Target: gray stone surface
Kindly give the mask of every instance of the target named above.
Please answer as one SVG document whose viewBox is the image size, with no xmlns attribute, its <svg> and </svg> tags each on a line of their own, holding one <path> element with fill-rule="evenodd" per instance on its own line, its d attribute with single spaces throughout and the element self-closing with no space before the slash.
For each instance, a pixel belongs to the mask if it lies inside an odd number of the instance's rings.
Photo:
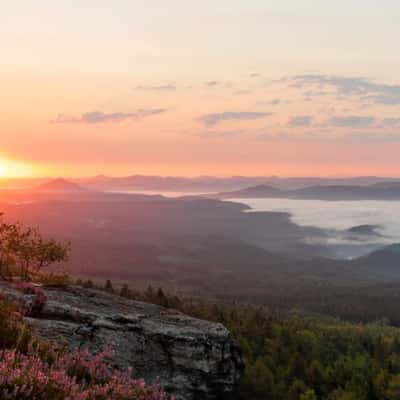
<svg viewBox="0 0 400 400">
<path fill-rule="evenodd" d="M 234 399 L 234 392 L 243 371 L 243 362 L 239 348 L 232 338 L 230 333 L 223 325 L 193 318 L 186 315 L 151 304 L 128 300 L 99 291 L 72 286 L 65 289 L 46 289 L 48 300 L 40 318 L 27 318 L 35 333 L 43 338 L 67 345 L 71 348 L 88 348 L 94 352 L 98 352 L 111 345 L 114 350 L 113 364 L 120 368 L 133 367 L 137 377 L 144 377 L 147 383 L 158 379 L 167 391 L 174 393 L 177 400 L 218 399 Z M 29 303 L 29 296 L 21 294 L 6 284 L 0 284 L 0 291 L 23 304 Z"/>
</svg>

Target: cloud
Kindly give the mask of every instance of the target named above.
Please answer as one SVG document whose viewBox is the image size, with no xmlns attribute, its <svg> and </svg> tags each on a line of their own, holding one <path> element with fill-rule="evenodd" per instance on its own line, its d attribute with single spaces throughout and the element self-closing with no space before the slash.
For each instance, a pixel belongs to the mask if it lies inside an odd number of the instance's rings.
<svg viewBox="0 0 400 400">
<path fill-rule="evenodd" d="M 288 125 L 291 127 L 308 127 L 311 125 L 313 121 L 313 117 L 308 115 L 305 115 L 301 116 L 294 116 L 289 119 Z"/>
<path fill-rule="evenodd" d="M 366 78 L 362 77 L 347 77 L 331 75 L 317 74 L 310 74 L 308 75 L 299 75 L 287 78 L 283 78 L 281 81 L 288 81 L 290 87 L 302 88 L 308 85 L 316 85 L 321 89 L 325 87 L 330 87 L 336 90 L 337 94 L 341 96 L 357 96 L 371 101 L 374 103 L 384 105 L 400 105 L 400 84 L 389 84 L 377 83 Z"/>
<path fill-rule="evenodd" d="M 329 93 L 325 91 L 321 90 L 307 90 L 302 94 L 308 99 L 315 97 L 319 97 L 328 95 Z"/>
<path fill-rule="evenodd" d="M 333 117 L 322 123 L 326 126 L 343 127 L 369 127 L 376 121 L 374 117 L 368 116 L 362 116 L 352 115 L 354 116 L 337 117 Z"/>
<path fill-rule="evenodd" d="M 342 140 L 353 143 L 359 143 L 363 144 L 370 143 L 374 144 L 383 143 L 395 143 L 400 142 L 400 134 L 391 132 L 355 132 L 342 137 Z"/>
<path fill-rule="evenodd" d="M 256 139 L 262 141 L 289 141 L 296 140 L 296 136 L 292 134 L 284 132 L 279 132 L 281 133 L 263 133 L 256 136 Z"/>
<path fill-rule="evenodd" d="M 279 105 L 281 103 L 281 99 L 277 98 L 273 99 L 269 102 L 269 104 L 274 105 Z"/>
<path fill-rule="evenodd" d="M 285 103 L 289 104 L 289 102 L 282 99 L 277 98 L 273 98 L 275 99 L 264 101 L 259 101 L 255 104 L 261 106 L 268 105 L 276 106 L 285 102 Z"/>
<path fill-rule="evenodd" d="M 255 120 L 265 118 L 273 114 L 272 113 L 264 112 L 229 112 L 225 112 L 217 113 L 211 113 L 202 115 L 198 120 L 202 122 L 207 126 L 214 126 L 222 122 L 229 121 Z"/>
<path fill-rule="evenodd" d="M 218 86 L 222 84 L 221 82 L 217 81 L 213 80 L 215 81 L 209 81 L 205 82 L 205 85 L 209 87 L 213 87 Z"/>
<path fill-rule="evenodd" d="M 233 85 L 233 83 L 228 81 L 221 81 L 215 80 L 212 80 L 204 82 L 204 85 L 209 88 L 224 87 L 232 87 Z"/>
<path fill-rule="evenodd" d="M 87 124 L 110 123 L 121 122 L 127 120 L 137 120 L 156 115 L 163 113 L 167 110 L 163 109 L 139 109 L 134 112 L 128 113 L 123 112 L 119 112 L 107 113 L 99 111 L 94 111 L 85 113 L 78 117 L 70 116 L 63 114 L 58 114 L 56 119 L 51 122 L 61 124 L 68 123 L 82 123 Z"/>
<path fill-rule="evenodd" d="M 252 91 L 251 90 L 247 90 L 243 89 L 244 90 L 238 90 L 233 93 L 236 95 L 247 95 L 252 93 Z"/>
<path fill-rule="evenodd" d="M 177 90 L 177 87 L 174 85 L 167 84 L 169 85 L 150 86 L 144 86 L 142 85 L 136 86 L 135 90 L 139 90 L 156 91 L 173 91 Z"/>
<path fill-rule="evenodd" d="M 383 118 L 381 122 L 383 127 L 400 127 L 400 118 Z"/>
<path fill-rule="evenodd" d="M 329 136 L 322 132 L 315 132 L 305 131 L 303 132 L 295 132 L 297 133 L 289 132 L 272 132 L 274 133 L 268 132 L 259 134 L 256 138 L 261 141 L 291 142 L 313 142 L 330 140 L 334 140 L 331 134 Z"/>
<path fill-rule="evenodd" d="M 200 133 L 199 136 L 207 138 L 214 138 L 233 137 L 240 136 L 247 133 L 245 130 L 229 130 L 225 131 L 205 131 Z"/>
<path fill-rule="evenodd" d="M 312 142 L 327 143 L 366 144 L 400 143 L 400 133 L 390 132 L 360 132 L 360 131 L 342 134 L 337 134 L 334 132 L 327 132 L 320 131 L 314 132 L 289 133 L 285 132 L 277 133 L 264 133 L 257 136 L 257 139 L 261 141 L 295 142 Z"/>
</svg>

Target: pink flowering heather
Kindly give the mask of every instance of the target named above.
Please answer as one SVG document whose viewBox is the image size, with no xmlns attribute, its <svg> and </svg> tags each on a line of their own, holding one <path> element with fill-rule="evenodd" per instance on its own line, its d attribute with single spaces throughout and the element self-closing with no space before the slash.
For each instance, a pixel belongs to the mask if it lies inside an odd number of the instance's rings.
<svg viewBox="0 0 400 400">
<path fill-rule="evenodd" d="M 5 302 L 0 297 L 0 400 L 173 400 L 169 395 L 165 394 L 159 385 L 146 385 L 143 380 L 133 380 L 131 370 L 123 372 L 113 369 L 107 364 L 107 360 L 112 354 L 111 350 L 95 355 L 90 354 L 87 350 L 72 352 L 57 349 L 53 346 L 33 339 L 29 329 L 24 325 L 22 317 L 15 306 Z M 30 293 L 31 287 L 25 289 Z"/>
<path fill-rule="evenodd" d="M 22 354 L 14 350 L 4 350 L 0 352 L 0 399 L 51 400 L 172 400 L 170 396 L 164 393 L 158 385 L 147 386 L 143 380 L 132 380 L 130 369 L 124 373 L 113 370 L 105 364 L 105 359 L 110 356 L 108 351 L 92 357 L 87 351 L 60 354 L 50 350 L 46 355 L 40 355 L 31 349 L 27 354 Z"/>
</svg>

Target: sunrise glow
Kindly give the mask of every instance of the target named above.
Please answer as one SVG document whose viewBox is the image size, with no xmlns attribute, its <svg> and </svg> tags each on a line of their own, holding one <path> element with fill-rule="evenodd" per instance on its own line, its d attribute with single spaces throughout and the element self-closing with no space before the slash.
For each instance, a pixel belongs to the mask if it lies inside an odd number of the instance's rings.
<svg viewBox="0 0 400 400">
<path fill-rule="evenodd" d="M 116 6 L 111 3 L 84 2 L 85 6 L 62 0 L 40 7 L 34 2 L 5 2 L 0 17 L 0 32 L 2 92 L 3 103 L 0 118 L 0 150 L 18 164 L 2 163 L 1 176 L 40 174 L 51 176 L 156 174 L 161 175 L 321 175 L 391 175 L 400 169 L 400 77 L 400 51 L 394 38 L 400 36 L 400 2 L 385 0 L 381 3 L 352 1 L 325 2 L 284 0 L 277 2 L 254 0 L 247 2 L 217 1 L 189 2 L 156 0 L 152 6 L 136 1 L 118 1 Z"/>
<path fill-rule="evenodd" d="M 26 177 L 30 177 L 35 175 L 35 170 L 33 167 L 23 163 L 3 158 L 0 158 L 0 179 L 15 178 Z"/>
</svg>

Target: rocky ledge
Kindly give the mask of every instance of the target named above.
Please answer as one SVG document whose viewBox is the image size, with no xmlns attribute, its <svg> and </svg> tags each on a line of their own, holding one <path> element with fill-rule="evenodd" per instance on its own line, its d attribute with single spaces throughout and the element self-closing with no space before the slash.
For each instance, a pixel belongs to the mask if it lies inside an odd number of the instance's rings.
<svg viewBox="0 0 400 400">
<path fill-rule="evenodd" d="M 148 383 L 158 379 L 166 391 L 173 393 L 177 400 L 220 399 L 232 399 L 243 370 L 243 362 L 239 348 L 232 338 L 230 333 L 223 325 L 193 318 L 176 311 L 164 308 L 151 304 L 129 300 L 99 291 L 72 286 L 64 289 L 45 289 L 48 299 L 40 318 L 26 318 L 36 335 L 59 343 L 63 342 L 71 348 L 86 348 L 95 353 L 101 351 L 111 345 L 114 350 L 113 364 L 122 369 L 133 367 L 136 376 L 145 378 Z M 28 304 L 31 300 L 30 296 L 22 294 L 6 284 L 0 284 L 0 292 L 18 302 Z"/>
</svg>

